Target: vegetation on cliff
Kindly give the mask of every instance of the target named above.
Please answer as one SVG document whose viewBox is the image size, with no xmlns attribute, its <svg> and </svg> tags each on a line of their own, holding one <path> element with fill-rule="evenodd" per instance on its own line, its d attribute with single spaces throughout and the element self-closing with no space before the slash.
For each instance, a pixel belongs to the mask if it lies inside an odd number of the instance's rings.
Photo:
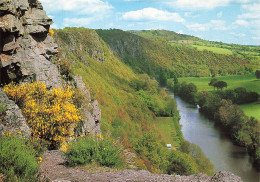
<svg viewBox="0 0 260 182">
<path fill-rule="evenodd" d="M 93 30 L 82 28 L 66 28 L 62 30 L 55 30 L 54 37 L 60 46 L 57 64 L 69 67 L 70 68 L 63 67 L 63 70 L 71 70 L 68 72 L 64 72 L 64 78 L 68 79 L 67 75 L 81 75 L 93 97 L 99 101 L 102 111 L 102 129 L 103 135 L 114 138 L 118 138 L 125 147 L 138 154 L 136 161 L 139 168 L 148 169 L 153 172 L 164 172 L 175 173 L 178 171 L 173 171 L 169 172 L 169 165 L 171 165 L 170 156 L 173 151 L 167 149 L 166 144 L 159 138 L 158 129 L 154 123 L 157 117 L 173 117 L 178 119 L 179 115 L 175 101 L 168 96 L 165 91 L 159 88 L 159 83 L 146 74 L 137 74 L 128 66 L 118 58 L 97 33 Z M 182 174 L 190 174 L 198 171 L 202 171 L 208 174 L 212 174 L 212 165 L 206 170 L 200 170 L 194 158 L 193 159 L 188 152 L 189 157 L 184 160 L 191 165 L 195 164 L 192 169 L 197 169 L 193 170 L 183 168 L 187 171 Z M 184 141 L 180 138 L 180 147 Z M 143 68 L 140 66 L 140 70 Z"/>
</svg>

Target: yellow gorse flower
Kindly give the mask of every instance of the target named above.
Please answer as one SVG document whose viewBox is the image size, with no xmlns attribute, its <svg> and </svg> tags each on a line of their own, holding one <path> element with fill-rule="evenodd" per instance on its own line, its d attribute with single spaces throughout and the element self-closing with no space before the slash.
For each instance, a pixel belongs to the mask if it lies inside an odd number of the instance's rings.
<svg viewBox="0 0 260 182">
<path fill-rule="evenodd" d="M 53 29 L 49 29 L 49 33 L 47 33 L 51 36 L 55 35 L 54 34 L 54 33 Z"/>
<path fill-rule="evenodd" d="M 81 119 L 78 108 L 74 105 L 72 99 L 73 91 L 68 88 L 64 90 L 60 88 L 55 89 L 48 91 L 44 83 L 38 82 L 34 82 L 34 83 L 19 85 L 10 84 L 5 86 L 3 89 L 9 97 L 13 100 L 20 106 L 28 124 L 31 129 L 33 137 L 44 139 L 52 142 L 56 146 L 64 142 L 67 138 L 73 134 L 69 129 L 71 126 L 79 122 Z"/>
</svg>

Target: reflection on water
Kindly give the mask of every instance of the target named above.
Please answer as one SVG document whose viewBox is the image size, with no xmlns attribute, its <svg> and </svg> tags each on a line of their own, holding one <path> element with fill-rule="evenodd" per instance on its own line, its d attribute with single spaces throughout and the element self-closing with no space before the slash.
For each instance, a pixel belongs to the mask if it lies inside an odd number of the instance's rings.
<svg viewBox="0 0 260 182">
<path fill-rule="evenodd" d="M 260 175 L 250 162 L 250 158 L 245 148 L 240 147 L 233 144 L 225 135 L 221 130 L 215 127 L 213 122 L 209 120 L 199 113 L 198 108 L 191 105 L 183 101 L 178 97 L 174 97 L 178 105 L 178 109 L 181 117 L 180 122 L 182 129 L 183 134 L 185 139 L 195 144 L 200 146 L 202 150 L 205 154 L 211 161 L 214 165 L 216 171 L 229 171 L 239 176 L 246 182 L 260 182 Z M 172 98 L 174 96 L 171 94 Z"/>
</svg>

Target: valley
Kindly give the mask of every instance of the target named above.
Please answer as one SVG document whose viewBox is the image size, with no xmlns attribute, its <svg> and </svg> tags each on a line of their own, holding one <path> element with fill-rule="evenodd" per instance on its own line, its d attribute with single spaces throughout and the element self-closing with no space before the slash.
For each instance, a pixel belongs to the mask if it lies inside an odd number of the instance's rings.
<svg viewBox="0 0 260 182">
<path fill-rule="evenodd" d="M 260 151 L 259 120 L 259 99 L 260 89 L 259 80 L 254 75 L 260 67 L 259 56 L 259 46 L 228 44 L 203 40 L 197 37 L 164 30 L 133 30 L 125 31 L 118 29 L 91 29 L 82 27 L 50 28 L 52 21 L 47 15 L 40 1 L 36 0 L 0 1 L 0 151 L 0 181 L 22 181 L 93 180 L 104 181 L 116 178 L 122 182 L 128 177 L 134 180 L 168 179 L 171 181 L 199 179 L 221 181 L 233 180 L 250 182 L 259 177 Z M 232 172 L 216 172 L 220 170 L 227 170 Z M 171 143 L 172 148 L 166 146 Z M 235 169 L 238 162 L 239 168 Z"/>
</svg>

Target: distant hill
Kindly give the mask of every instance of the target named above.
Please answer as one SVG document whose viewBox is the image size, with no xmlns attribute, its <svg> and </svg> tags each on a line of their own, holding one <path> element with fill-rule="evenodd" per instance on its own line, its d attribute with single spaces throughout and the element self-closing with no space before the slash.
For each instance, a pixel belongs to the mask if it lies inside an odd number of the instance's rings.
<svg viewBox="0 0 260 182">
<path fill-rule="evenodd" d="M 201 41 L 203 40 L 197 37 L 184 34 L 180 34 L 172 31 L 164 30 L 131 30 L 127 32 L 129 32 L 134 34 L 139 35 L 143 37 L 149 38 L 162 39 L 167 41 L 176 42 L 187 42 L 185 41 L 192 42 L 197 41 Z"/>
<path fill-rule="evenodd" d="M 250 61 L 250 60 L 236 54 L 219 54 L 206 50 L 201 51 L 189 44 L 175 43 L 171 42 L 174 40 L 180 40 L 184 38 L 188 39 L 190 41 L 202 41 L 201 39 L 187 35 L 177 34 L 173 32 L 160 30 L 142 31 L 124 31 L 116 29 L 104 30 L 95 30 L 99 35 L 109 46 L 112 50 L 116 52 L 119 58 L 134 69 L 137 73 L 146 73 L 158 79 L 164 74 L 163 76 L 169 78 L 175 75 L 179 77 L 188 76 L 205 76 L 220 75 L 222 76 L 240 74 L 252 74 L 259 65 L 259 63 Z"/>
<path fill-rule="evenodd" d="M 221 42 L 204 40 L 197 37 L 183 34 L 180 34 L 172 31 L 164 30 L 137 30 L 132 31 L 132 30 L 128 32 L 141 36 L 145 38 L 156 40 L 163 40 L 168 42 L 174 45 L 175 44 L 185 44 L 188 46 L 190 45 L 196 48 L 200 51 L 208 50 L 218 54 L 227 54 L 231 55 L 234 54 L 238 56 L 243 57 L 248 60 L 255 61 L 260 61 L 260 46 L 246 45 L 233 44 L 229 44 Z"/>
</svg>

